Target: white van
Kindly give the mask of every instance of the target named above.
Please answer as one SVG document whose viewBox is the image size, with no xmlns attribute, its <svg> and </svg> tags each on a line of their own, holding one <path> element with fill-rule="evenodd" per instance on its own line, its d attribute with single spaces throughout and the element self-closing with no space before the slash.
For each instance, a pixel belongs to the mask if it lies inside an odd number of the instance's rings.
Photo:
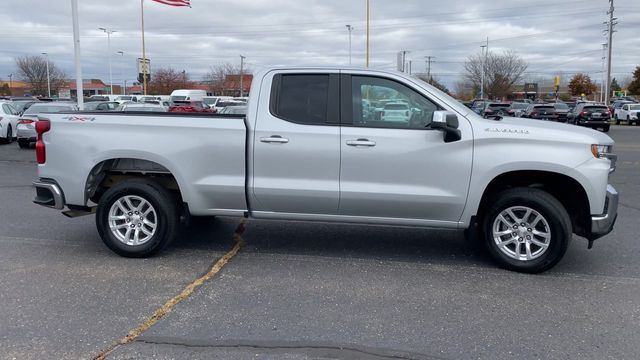
<svg viewBox="0 0 640 360">
<path fill-rule="evenodd" d="M 198 90 L 181 89 L 175 90 L 171 93 L 171 102 L 178 101 L 203 101 L 203 99 L 207 94 L 205 90 Z"/>
</svg>

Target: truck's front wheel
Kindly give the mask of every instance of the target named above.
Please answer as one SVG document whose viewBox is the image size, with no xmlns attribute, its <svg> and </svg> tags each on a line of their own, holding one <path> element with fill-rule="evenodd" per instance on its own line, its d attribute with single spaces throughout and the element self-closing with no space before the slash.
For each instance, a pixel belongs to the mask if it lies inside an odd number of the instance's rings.
<svg viewBox="0 0 640 360">
<path fill-rule="evenodd" d="M 174 198 L 168 191 L 156 183 L 142 179 L 132 179 L 120 183 L 107 190 L 100 199 L 96 214 L 97 229 L 104 243 L 114 252 L 124 257 L 149 257 L 161 251 L 175 237 L 179 219 Z"/>
<path fill-rule="evenodd" d="M 497 195 L 493 204 L 484 217 L 483 226 L 483 232 L 489 252 L 499 265 L 510 270 L 529 273 L 537 273 L 545 271 L 554 266 L 565 255 L 572 232 L 570 218 L 562 204 L 548 193 L 542 190 L 533 188 L 512 188 Z"/>
</svg>

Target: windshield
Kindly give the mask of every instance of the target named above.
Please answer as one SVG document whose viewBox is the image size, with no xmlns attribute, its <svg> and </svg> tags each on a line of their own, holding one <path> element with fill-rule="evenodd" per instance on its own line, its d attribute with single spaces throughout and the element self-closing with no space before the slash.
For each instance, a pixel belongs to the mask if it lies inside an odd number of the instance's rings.
<svg viewBox="0 0 640 360">
<path fill-rule="evenodd" d="M 185 96 L 171 96 L 171 100 L 172 102 L 179 101 L 185 101 L 187 97 Z"/>
<path fill-rule="evenodd" d="M 491 104 L 490 103 L 489 108 L 507 108 L 511 105 L 507 104 Z"/>
<path fill-rule="evenodd" d="M 203 101 L 205 104 L 210 105 L 215 105 L 218 98 L 216 97 L 212 97 L 214 98 L 204 98 Z"/>
<path fill-rule="evenodd" d="M 30 114 L 35 114 L 44 112 L 48 112 L 53 113 L 58 112 L 69 111 L 74 110 L 73 106 L 69 105 L 70 106 L 56 106 L 41 104 L 34 104 L 25 111 L 25 114 L 29 115 Z"/>
</svg>

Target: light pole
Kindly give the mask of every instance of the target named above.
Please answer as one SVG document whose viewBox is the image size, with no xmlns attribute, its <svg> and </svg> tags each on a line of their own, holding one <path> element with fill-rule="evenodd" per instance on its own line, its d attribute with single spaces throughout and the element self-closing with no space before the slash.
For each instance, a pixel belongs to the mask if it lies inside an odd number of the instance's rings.
<svg viewBox="0 0 640 360">
<path fill-rule="evenodd" d="M 98 28 L 107 34 L 108 42 L 108 54 L 109 72 L 110 92 L 111 95 L 113 95 L 113 89 L 112 72 L 111 57 L 110 40 L 110 36 L 111 34 L 116 32 L 116 31 L 101 27 L 102 28 Z"/>
<path fill-rule="evenodd" d="M 242 55 L 240 55 L 241 62 L 240 65 L 240 97 L 242 97 L 244 96 L 243 81 L 243 74 L 244 60 L 246 57 Z"/>
<path fill-rule="evenodd" d="M 12 87 L 12 78 L 13 74 L 12 73 L 8 75 L 8 76 L 10 80 L 9 89 L 11 93 L 12 89 L 11 91 Z"/>
<path fill-rule="evenodd" d="M 485 47 L 487 47 L 487 45 L 482 45 L 481 48 L 482 48 L 481 67 L 481 79 L 480 94 L 480 98 L 484 100 L 484 84 L 485 70 L 484 72 L 486 56 L 485 55 Z"/>
<path fill-rule="evenodd" d="M 50 79 L 49 64 L 49 60 L 48 53 L 44 52 L 43 51 L 42 55 L 45 55 L 46 61 L 46 65 L 47 83 L 48 97 L 51 98 L 51 92 Z"/>
<path fill-rule="evenodd" d="M 353 28 L 352 26 L 348 24 L 346 27 L 349 33 L 349 65 L 353 64 L 352 63 L 352 32 Z"/>
<path fill-rule="evenodd" d="M 120 70 L 120 76 L 124 81 L 123 70 L 123 65 L 121 65 Z M 125 95 L 125 93 L 126 81 L 123 86 L 124 86 L 121 90 L 121 94 L 124 95 Z M 124 59 L 124 52 L 122 51 L 118 51 L 117 54 L 119 54 L 123 57 L 121 58 Z M 124 60 L 122 63 L 124 64 Z"/>
</svg>

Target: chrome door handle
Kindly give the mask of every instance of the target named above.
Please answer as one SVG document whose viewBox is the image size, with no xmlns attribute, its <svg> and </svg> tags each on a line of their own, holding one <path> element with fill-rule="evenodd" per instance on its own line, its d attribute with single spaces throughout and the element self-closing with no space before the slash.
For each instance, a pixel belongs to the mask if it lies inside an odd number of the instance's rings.
<svg viewBox="0 0 640 360">
<path fill-rule="evenodd" d="M 274 136 L 266 137 L 261 137 L 260 140 L 261 142 L 266 143 L 288 143 L 289 141 L 289 139 L 288 138 L 284 138 L 278 135 L 272 135 Z"/>
<path fill-rule="evenodd" d="M 372 147 L 376 145 L 376 142 L 368 140 L 369 139 L 364 139 L 360 138 L 362 139 L 352 140 L 348 140 L 346 141 L 346 145 L 351 146 L 361 146 Z"/>
</svg>

